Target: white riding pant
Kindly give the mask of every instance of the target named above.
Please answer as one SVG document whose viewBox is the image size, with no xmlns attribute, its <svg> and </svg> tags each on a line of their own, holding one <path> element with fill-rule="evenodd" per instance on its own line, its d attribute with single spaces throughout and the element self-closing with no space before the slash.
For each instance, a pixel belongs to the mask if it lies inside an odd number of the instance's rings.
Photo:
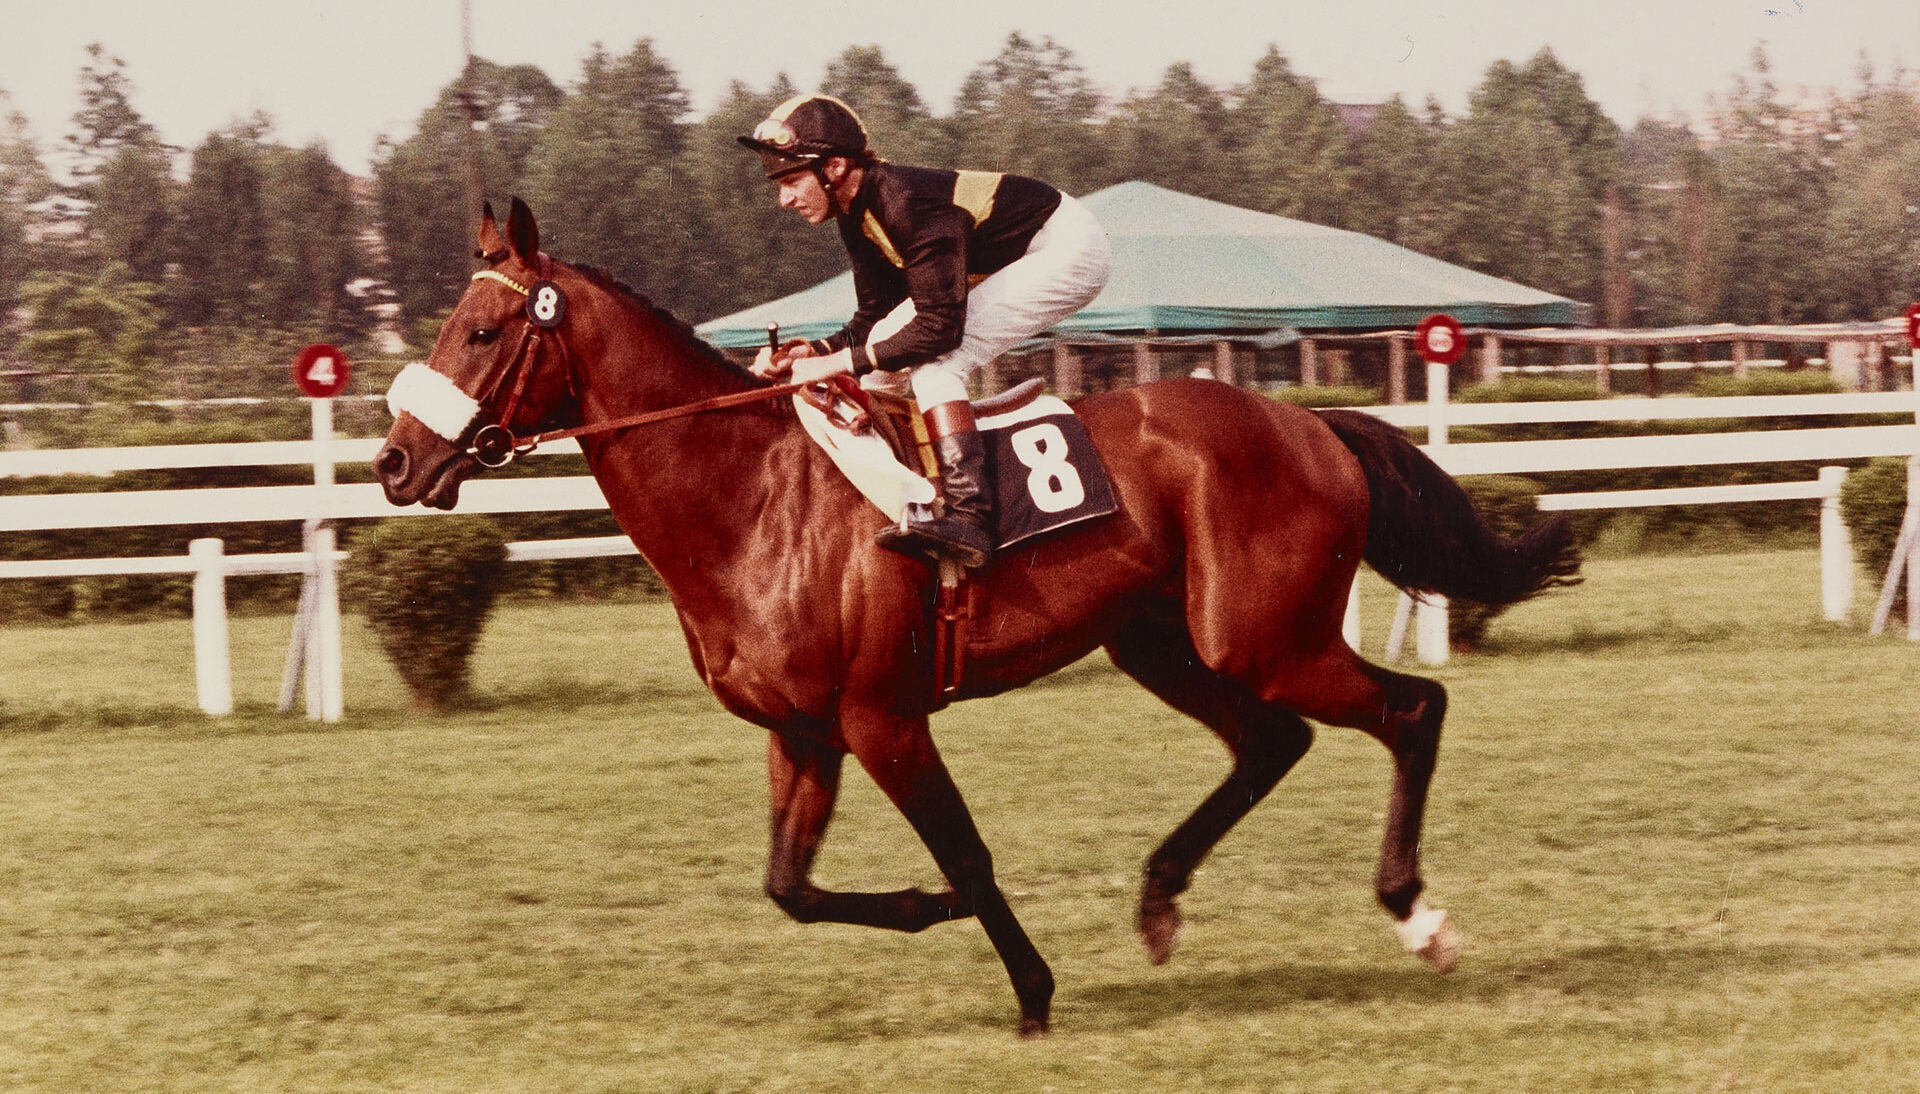
<svg viewBox="0 0 1920 1094">
<path fill-rule="evenodd" d="M 1111 251 L 1106 233 L 1091 212 L 1069 195 L 1062 194 L 1060 205 L 1033 238 L 1023 256 L 976 284 L 969 292 L 961 344 L 951 352 L 932 361 L 902 370 L 871 372 L 862 379 L 863 386 L 905 396 L 909 390 L 921 409 L 968 398 L 966 380 L 971 371 L 1058 323 L 1090 303 L 1107 284 Z M 878 342 L 900 331 L 916 314 L 911 298 L 901 303 L 871 328 L 869 342 Z"/>
</svg>

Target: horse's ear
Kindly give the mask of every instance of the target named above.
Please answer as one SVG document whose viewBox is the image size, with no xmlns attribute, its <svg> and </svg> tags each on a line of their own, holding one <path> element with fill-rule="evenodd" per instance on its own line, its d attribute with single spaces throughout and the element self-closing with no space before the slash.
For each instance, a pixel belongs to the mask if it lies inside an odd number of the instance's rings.
<svg viewBox="0 0 1920 1094">
<path fill-rule="evenodd" d="M 532 211 L 520 197 L 516 196 L 512 200 L 507 226 L 507 238 L 515 256 L 525 263 L 534 264 L 539 253 L 539 235 L 537 225 Z"/>
<path fill-rule="evenodd" d="M 491 203 L 483 203 L 483 213 L 478 236 L 478 248 L 475 256 L 489 263 L 496 262 L 507 252 L 507 242 L 499 230 Z"/>
</svg>

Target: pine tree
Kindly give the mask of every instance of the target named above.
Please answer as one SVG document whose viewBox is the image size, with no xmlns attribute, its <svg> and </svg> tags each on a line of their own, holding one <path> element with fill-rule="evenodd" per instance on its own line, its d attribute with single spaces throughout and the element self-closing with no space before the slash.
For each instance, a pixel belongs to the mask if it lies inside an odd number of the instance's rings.
<svg viewBox="0 0 1920 1094">
<path fill-rule="evenodd" d="M 1238 203 L 1261 211 L 1333 225 L 1342 223 L 1351 173 L 1346 163 L 1346 137 L 1339 118 L 1311 80 L 1296 74 L 1287 58 L 1272 46 L 1258 62 L 1248 83 L 1239 89 L 1230 117 L 1231 144 L 1238 150 L 1235 165 L 1240 182 Z"/>
<path fill-rule="evenodd" d="M 1441 169 L 1435 158 L 1442 133 L 1430 120 L 1415 116 L 1398 95 L 1379 107 L 1369 124 L 1347 144 L 1349 180 L 1344 226 L 1417 250 L 1432 252 L 1440 247 L 1435 235 L 1434 185 Z"/>
<path fill-rule="evenodd" d="M 1171 64 L 1154 91 L 1124 100 L 1103 129 L 1111 152 L 1110 183 L 1136 179 L 1215 200 L 1233 200 L 1240 188 L 1232 170 L 1222 170 L 1232 157 L 1228 149 L 1228 108 L 1223 93 L 1200 80 L 1188 62 Z"/>
<path fill-rule="evenodd" d="M 266 213 L 266 268 L 259 301 L 260 310 L 277 328 L 308 331 L 315 340 L 334 340 L 364 330 L 369 320 L 361 301 L 350 292 L 350 284 L 371 274 L 360 239 L 362 218 L 347 174 L 333 162 L 322 144 L 295 149 L 276 146 L 268 151 L 264 205 Z"/>
<path fill-rule="evenodd" d="M 551 249 L 573 261 L 600 266 L 682 317 L 693 319 L 719 314 L 711 277 L 716 255 L 686 157 L 690 134 L 688 97 L 672 68 L 645 38 L 617 58 L 598 48 L 584 61 L 582 81 L 553 116 L 532 153 L 526 190 Z"/>
<path fill-rule="evenodd" d="M 1609 190 L 1619 183 L 1619 140 L 1617 128 L 1585 93 L 1579 76 L 1564 68 L 1549 50 L 1543 50 L 1523 66 L 1496 61 L 1471 96 L 1468 113 L 1448 130 L 1438 159 L 1447 166 L 1438 183 L 1439 236 L 1445 241 L 1440 257 L 1582 301 L 1599 302 L 1605 294 L 1605 219 Z"/>
<path fill-rule="evenodd" d="M 267 266 L 266 152 L 262 140 L 267 119 L 256 117 L 207 136 L 194 152 L 181 204 L 177 244 L 180 278 L 170 294 L 170 309 L 177 320 L 189 325 L 223 324 L 237 325 L 261 319 L 257 296 L 265 279 Z"/>
<path fill-rule="evenodd" d="M 30 232 L 35 220 L 35 207 L 53 195 L 55 187 L 28 132 L 26 117 L 16 111 L 8 110 L 0 134 L 0 348 L 6 344 L 10 317 L 18 303 L 21 284 L 43 261 L 39 248 L 31 243 Z M 10 100 L 0 90 L 0 108 Z"/>
<path fill-rule="evenodd" d="M 902 77 L 877 45 L 849 47 L 828 65 L 820 90 L 845 102 L 857 112 L 868 130 L 870 147 L 881 157 L 896 162 L 938 167 L 953 166 L 953 150 L 950 136 L 940 127 L 924 103 L 917 89 Z"/>
<path fill-rule="evenodd" d="M 1097 128 L 1101 98 L 1070 51 L 1047 37 L 1037 44 L 1014 32 L 996 57 L 975 67 L 963 81 L 951 120 L 957 167 L 1005 171 L 1042 179 L 1068 192 L 1083 193 L 1100 185 L 1112 175 Z"/>
<path fill-rule="evenodd" d="M 382 140 L 373 167 L 375 219 L 384 248 L 385 277 L 397 297 L 414 341 L 429 340 L 439 315 L 450 308 L 467 286 L 480 201 L 503 203 L 514 194 L 526 192 L 534 149 L 566 96 L 537 66 L 503 66 L 475 57 L 460 77 L 441 89 L 434 103 L 420 114 L 413 134 L 402 141 Z M 479 186 L 478 202 L 470 191 L 470 179 Z"/>
<path fill-rule="evenodd" d="M 1750 72 L 1736 76 L 1733 88 L 1712 113 L 1710 121 L 1716 140 L 1710 155 L 1724 195 L 1726 263 L 1740 275 L 1729 280 L 1723 302 L 1723 318 L 1737 322 L 1791 323 L 1819 319 L 1828 310 L 1821 304 L 1828 291 L 1823 272 L 1809 257 L 1820 253 L 1822 227 L 1826 218 L 1830 170 L 1821 124 L 1808 110 L 1784 104 L 1771 77 L 1771 64 L 1763 49 L 1755 48 Z"/>
<path fill-rule="evenodd" d="M 1920 93 L 1912 88 L 1868 85 L 1847 104 L 1853 117 L 1852 129 L 1833 157 L 1831 201 L 1825 225 L 1824 281 L 1833 288 L 1834 319 L 1871 320 L 1899 314 L 1920 295 Z"/>
<path fill-rule="evenodd" d="M 710 227 L 714 264 L 705 286 L 709 299 L 703 303 L 702 318 L 723 314 L 802 290 L 845 270 L 846 261 L 837 233 L 830 227 L 809 225 L 777 204 L 774 189 L 764 177 L 760 159 L 737 144 L 737 136 L 749 133 L 775 106 L 796 94 L 784 77 L 763 94 L 735 81 L 717 108 L 690 132 L 687 159 L 691 188 L 701 199 L 701 217 Z"/>
<path fill-rule="evenodd" d="M 95 42 L 87 48 L 88 60 L 80 75 L 82 106 L 72 118 L 74 129 L 65 140 L 74 163 L 69 194 L 80 203 L 82 222 L 81 262 L 96 267 L 109 263 L 123 263 L 139 280 L 158 281 L 168 260 L 163 247 L 171 222 L 174 193 L 171 150 L 160 142 L 156 131 L 134 108 L 124 62 Z"/>
</svg>

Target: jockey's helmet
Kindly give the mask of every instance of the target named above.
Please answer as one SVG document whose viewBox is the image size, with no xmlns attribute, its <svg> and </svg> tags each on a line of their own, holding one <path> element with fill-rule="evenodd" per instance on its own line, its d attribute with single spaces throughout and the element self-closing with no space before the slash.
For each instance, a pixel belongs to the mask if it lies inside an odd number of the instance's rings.
<svg viewBox="0 0 1920 1094">
<path fill-rule="evenodd" d="M 737 137 L 740 144 L 760 154 L 767 177 L 776 178 L 797 170 L 816 167 L 825 158 L 837 155 L 861 159 L 867 155 L 867 133 L 856 113 L 843 101 L 824 94 L 797 96 L 779 105 L 756 127 L 751 136 Z"/>
</svg>

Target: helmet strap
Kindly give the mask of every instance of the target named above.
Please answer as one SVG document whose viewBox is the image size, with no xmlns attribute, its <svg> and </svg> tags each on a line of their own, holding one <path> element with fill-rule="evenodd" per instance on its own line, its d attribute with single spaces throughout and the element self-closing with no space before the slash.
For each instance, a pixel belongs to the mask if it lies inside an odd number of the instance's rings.
<svg viewBox="0 0 1920 1094">
<path fill-rule="evenodd" d="M 832 156 L 815 161 L 811 168 L 829 199 L 830 207 L 836 216 L 843 216 L 851 211 L 851 199 L 843 202 L 839 193 L 839 185 L 847 180 L 855 169 L 851 164 L 851 160 L 843 156 Z M 828 160 L 838 158 L 850 164 L 846 172 L 842 174 L 838 183 L 829 179 L 825 170 Z"/>
</svg>

